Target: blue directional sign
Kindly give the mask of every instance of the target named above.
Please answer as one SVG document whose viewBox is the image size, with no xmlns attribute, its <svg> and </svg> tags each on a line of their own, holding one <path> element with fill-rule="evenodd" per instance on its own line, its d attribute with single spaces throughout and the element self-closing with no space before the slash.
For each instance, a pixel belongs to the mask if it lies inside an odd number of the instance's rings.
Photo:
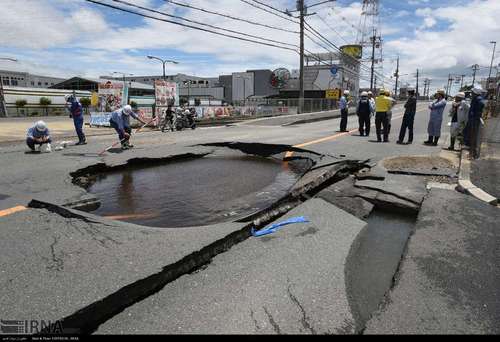
<svg viewBox="0 0 500 342">
<path fill-rule="evenodd" d="M 332 75 L 336 76 L 334 75 L 336 75 L 338 71 L 338 67 L 336 66 L 332 66 L 330 70 Z"/>
</svg>

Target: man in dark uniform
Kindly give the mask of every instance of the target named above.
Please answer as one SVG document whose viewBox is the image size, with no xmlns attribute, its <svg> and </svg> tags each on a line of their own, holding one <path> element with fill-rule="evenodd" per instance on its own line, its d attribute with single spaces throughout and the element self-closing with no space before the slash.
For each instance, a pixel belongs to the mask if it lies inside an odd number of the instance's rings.
<svg viewBox="0 0 500 342">
<path fill-rule="evenodd" d="M 370 132 L 371 120 L 371 114 L 373 110 L 371 102 L 368 98 L 368 92 L 361 92 L 361 98 L 358 102 L 357 109 L 356 113 L 357 113 L 359 120 L 359 128 L 360 136 L 369 136 Z"/>
<path fill-rule="evenodd" d="M 401 128 L 399 136 L 399 141 L 398 139 L 397 144 L 404 144 L 404 140 L 407 128 L 409 133 L 408 144 L 412 144 L 413 140 L 413 132 L 414 122 L 416 111 L 417 100 L 415 94 L 415 89 L 408 89 L 408 93 L 409 97 L 405 105 L 405 111 Z"/>
</svg>

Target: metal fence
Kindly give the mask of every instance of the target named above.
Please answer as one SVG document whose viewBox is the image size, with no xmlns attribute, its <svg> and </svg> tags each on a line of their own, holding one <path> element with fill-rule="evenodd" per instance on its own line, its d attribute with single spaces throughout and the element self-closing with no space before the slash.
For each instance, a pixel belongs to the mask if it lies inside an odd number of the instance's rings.
<svg viewBox="0 0 500 342">
<path fill-rule="evenodd" d="M 288 108 L 288 113 L 298 113 L 299 100 L 295 98 L 293 99 L 248 99 L 245 101 L 236 101 L 233 105 L 244 107 L 253 107 L 257 108 L 257 111 L 261 111 L 267 107 L 272 111 L 272 108 Z M 310 98 L 305 100 L 304 98 L 303 113 L 308 113 L 326 111 L 334 110 L 338 109 L 338 101 L 336 100 L 317 98 Z M 279 112 L 278 110 L 273 112 Z"/>
</svg>

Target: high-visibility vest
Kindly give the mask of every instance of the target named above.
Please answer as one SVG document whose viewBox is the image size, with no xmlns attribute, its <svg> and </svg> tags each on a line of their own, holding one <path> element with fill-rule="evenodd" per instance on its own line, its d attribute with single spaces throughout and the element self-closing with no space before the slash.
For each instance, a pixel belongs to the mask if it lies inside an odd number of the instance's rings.
<svg viewBox="0 0 500 342">
<path fill-rule="evenodd" d="M 376 112 L 388 112 L 391 108 L 392 102 L 390 98 L 384 95 L 383 95 L 376 97 Z"/>
</svg>

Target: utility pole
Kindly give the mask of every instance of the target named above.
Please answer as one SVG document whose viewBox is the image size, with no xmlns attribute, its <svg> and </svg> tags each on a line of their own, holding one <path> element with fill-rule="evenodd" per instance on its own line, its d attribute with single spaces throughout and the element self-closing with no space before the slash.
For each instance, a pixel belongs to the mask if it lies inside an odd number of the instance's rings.
<svg viewBox="0 0 500 342">
<path fill-rule="evenodd" d="M 417 69 L 416 80 L 416 96 L 418 102 L 419 96 L 419 69 Z"/>
<path fill-rule="evenodd" d="M 300 82 L 299 89 L 299 106 L 298 110 L 299 114 L 303 113 L 304 101 L 305 94 L 304 83 L 304 41 L 305 11 L 304 0 L 298 0 L 297 3 L 298 8 L 297 9 L 300 13 L 300 72 L 299 79 L 300 77 L 299 84 Z"/>
<path fill-rule="evenodd" d="M 467 75 L 461 75 L 461 84 L 460 91 L 462 91 L 463 87 L 464 77 Z"/>
<path fill-rule="evenodd" d="M 399 72 L 399 62 L 400 58 L 398 55 L 397 62 L 397 67 L 395 75 L 396 79 L 395 87 L 395 91 L 394 93 L 397 100 L 398 97 L 397 93 L 398 89 Z"/>
<path fill-rule="evenodd" d="M 489 91 L 490 80 L 492 72 L 493 64 L 495 56 L 496 48 L 496 41 L 492 41 L 489 43 L 494 44 L 494 45 L 492 57 L 489 71 L 489 75 L 487 81 L 486 91 L 490 92 Z M 496 85 L 496 82 L 495 83 Z"/>
<path fill-rule="evenodd" d="M 375 55 L 376 37 L 376 32 L 374 28 L 373 32 L 372 41 L 372 47 L 371 66 L 371 91 L 373 92 L 375 91 L 373 85 L 374 87 L 374 73 Z"/>
<path fill-rule="evenodd" d="M 479 65 L 478 64 L 474 64 L 472 67 L 473 71 L 473 79 L 472 86 L 474 89 L 475 85 L 475 82 L 476 74 L 479 69 Z"/>
<path fill-rule="evenodd" d="M 446 90 L 446 95 L 447 99 L 451 90 L 452 80 L 453 82 L 452 76 L 453 75 L 449 74 Z"/>
</svg>

